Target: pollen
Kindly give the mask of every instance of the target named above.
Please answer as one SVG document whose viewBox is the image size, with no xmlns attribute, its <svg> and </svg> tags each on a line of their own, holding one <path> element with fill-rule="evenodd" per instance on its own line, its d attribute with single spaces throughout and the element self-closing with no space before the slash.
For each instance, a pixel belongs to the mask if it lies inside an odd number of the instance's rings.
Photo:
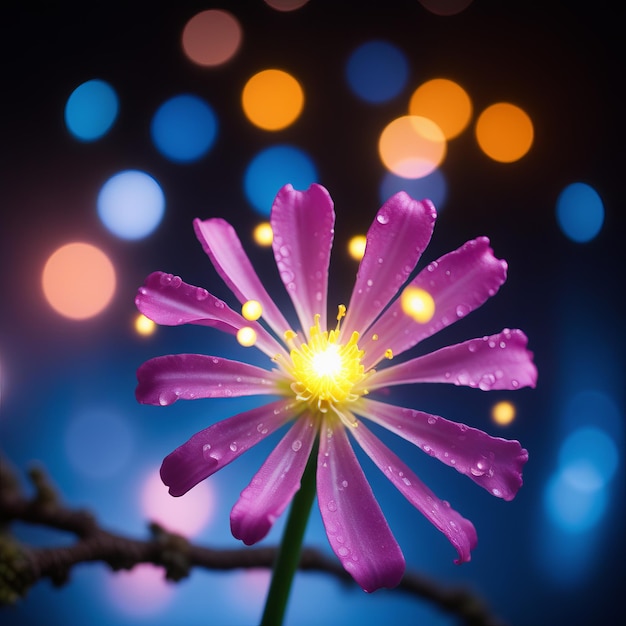
<svg viewBox="0 0 626 626">
<path fill-rule="evenodd" d="M 346 343 L 339 343 L 341 319 L 345 316 L 346 310 L 344 305 L 339 306 L 336 329 L 329 331 L 322 331 L 319 324 L 320 316 L 315 314 L 314 325 L 310 328 L 309 341 L 293 348 L 290 353 L 292 364 L 291 373 L 295 381 L 290 385 L 298 400 L 305 401 L 321 412 L 326 412 L 330 407 L 335 408 L 342 403 L 356 401 L 366 390 L 355 391 L 355 386 L 367 376 L 361 362 L 365 352 L 358 347 L 359 332 L 354 331 Z"/>
</svg>

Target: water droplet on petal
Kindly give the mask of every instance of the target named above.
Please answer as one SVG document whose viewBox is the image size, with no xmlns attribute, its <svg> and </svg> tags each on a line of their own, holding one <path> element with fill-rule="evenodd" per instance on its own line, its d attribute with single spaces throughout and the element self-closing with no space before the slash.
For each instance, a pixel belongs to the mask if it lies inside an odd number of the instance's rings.
<svg viewBox="0 0 626 626">
<path fill-rule="evenodd" d="M 236 452 L 238 448 L 237 449 L 237 444 L 234 442 L 232 442 L 229 446 L 229 447 L 232 452 Z"/>
<path fill-rule="evenodd" d="M 207 299 L 209 294 L 207 290 L 203 288 L 199 287 L 196 290 L 195 295 L 197 300 L 200 301 Z"/>
<path fill-rule="evenodd" d="M 428 421 L 428 424 L 433 425 L 437 422 L 437 418 L 434 416 L 430 416 L 427 421 Z"/>
<path fill-rule="evenodd" d="M 337 505 L 335 501 L 334 500 L 330 500 L 327 504 L 327 507 L 329 511 L 334 512 L 337 510 Z"/>
<path fill-rule="evenodd" d="M 292 449 L 294 452 L 298 452 L 301 448 L 302 446 L 302 442 L 299 440 L 295 440 L 292 444 Z"/>
<path fill-rule="evenodd" d="M 385 213 L 380 213 L 376 216 L 376 220 L 381 224 L 384 225 L 388 223 L 389 221 L 389 216 Z"/>
<path fill-rule="evenodd" d="M 470 310 L 469 306 L 462 304 L 463 305 L 458 305 L 456 308 L 456 314 L 458 318 L 464 317 L 466 315 L 470 312 Z"/>
</svg>

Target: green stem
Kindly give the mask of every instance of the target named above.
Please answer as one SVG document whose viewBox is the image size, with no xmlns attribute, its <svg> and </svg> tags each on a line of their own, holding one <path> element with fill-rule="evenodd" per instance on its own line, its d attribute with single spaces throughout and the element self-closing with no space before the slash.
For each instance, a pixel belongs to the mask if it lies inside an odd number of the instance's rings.
<svg viewBox="0 0 626 626">
<path fill-rule="evenodd" d="M 272 577 L 260 626 L 278 626 L 282 624 L 294 576 L 299 564 L 301 549 L 306 527 L 316 491 L 317 443 L 313 448 L 304 471 L 301 483 L 301 487 L 294 496 L 273 570 Z"/>
</svg>

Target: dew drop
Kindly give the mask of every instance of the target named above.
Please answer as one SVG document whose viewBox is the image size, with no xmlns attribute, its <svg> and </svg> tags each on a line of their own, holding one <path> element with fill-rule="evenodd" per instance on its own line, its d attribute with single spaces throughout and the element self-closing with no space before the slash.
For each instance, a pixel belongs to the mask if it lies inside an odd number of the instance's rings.
<svg viewBox="0 0 626 626">
<path fill-rule="evenodd" d="M 437 418 L 433 416 L 430 416 L 427 421 L 428 421 L 428 424 L 433 425 L 437 422 Z"/>
<path fill-rule="evenodd" d="M 215 300 L 214 302 L 214 306 L 217 308 L 222 309 L 225 307 L 225 303 L 223 301 L 219 300 Z"/>
<path fill-rule="evenodd" d="M 172 288 L 177 288 L 181 286 L 182 282 L 182 281 L 181 277 L 177 276 L 173 276 L 171 280 L 170 285 Z"/>
<path fill-rule="evenodd" d="M 384 225 L 388 223 L 389 221 L 389 216 L 385 213 L 380 213 L 376 216 L 376 220 L 381 224 Z"/>
<path fill-rule="evenodd" d="M 234 442 L 230 444 L 229 447 L 232 452 L 236 452 L 237 450 L 237 444 Z"/>
<path fill-rule="evenodd" d="M 497 497 L 501 497 L 502 496 L 502 492 L 497 488 L 493 488 L 492 490 L 492 494 Z"/>
<path fill-rule="evenodd" d="M 337 551 L 339 556 L 347 556 L 349 553 L 349 549 L 344 546 L 340 546 Z"/>
<path fill-rule="evenodd" d="M 196 290 L 195 295 L 197 300 L 200 301 L 207 299 L 209 294 L 207 290 L 203 288 L 199 287 Z"/>
<path fill-rule="evenodd" d="M 514 388 L 518 388 L 519 386 L 519 381 L 515 380 L 517 379 L 512 379 L 511 382 L 511 386 Z"/>
<path fill-rule="evenodd" d="M 298 452 L 301 448 L 302 447 L 302 443 L 300 440 L 296 440 L 292 443 L 291 447 L 294 452 Z"/>
<path fill-rule="evenodd" d="M 462 318 L 463 317 L 469 313 L 470 309 L 467 305 L 458 305 L 456 308 L 456 314 L 458 318 Z"/>
<path fill-rule="evenodd" d="M 337 509 L 337 505 L 335 501 L 334 500 L 330 500 L 327 504 L 327 509 L 332 512 L 335 512 Z"/>
<path fill-rule="evenodd" d="M 370 287 L 373 285 L 373 280 L 369 279 L 366 282 L 367 286 Z"/>
</svg>

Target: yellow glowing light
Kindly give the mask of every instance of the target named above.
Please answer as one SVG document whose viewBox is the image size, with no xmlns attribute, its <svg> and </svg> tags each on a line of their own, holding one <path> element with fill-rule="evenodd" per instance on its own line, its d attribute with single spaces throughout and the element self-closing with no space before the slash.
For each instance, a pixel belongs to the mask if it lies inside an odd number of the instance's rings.
<svg viewBox="0 0 626 626">
<path fill-rule="evenodd" d="M 380 136 L 378 146 L 379 155 L 386 168 L 398 176 L 411 179 L 421 178 L 433 172 L 444 160 L 447 148 L 445 136 L 436 123 L 429 119 L 421 116 L 407 115 L 395 119 L 385 127 Z"/>
<path fill-rule="evenodd" d="M 184 53 L 193 62 L 202 66 L 218 66 L 225 63 L 231 59 L 239 49 L 242 39 L 242 31 L 239 21 L 228 11 L 217 9 L 209 9 L 201 12 L 192 17 L 185 26 L 182 35 L 182 45 Z"/>
<path fill-rule="evenodd" d="M 268 222 L 262 222 L 256 226 L 253 232 L 253 238 L 256 243 L 261 246 L 266 247 L 271 245 L 273 240 L 273 232 L 271 226 Z"/>
<path fill-rule="evenodd" d="M 269 69 L 260 72 L 251 77 L 244 87 L 242 94 L 242 104 L 245 115 L 253 124 L 265 130 L 276 131 L 291 125 L 301 114 L 304 103 L 304 92 L 299 82 L 290 74 L 281 70 Z"/>
<path fill-rule="evenodd" d="M 415 321 L 419 323 L 426 323 L 431 320 L 435 312 L 435 302 L 431 295 L 426 291 L 420 288 L 412 286 L 408 286 L 403 291 L 401 295 L 401 306 L 404 313 L 409 316 Z"/>
<path fill-rule="evenodd" d="M 250 321 L 256 320 L 260 318 L 262 314 L 262 306 L 258 301 L 254 300 L 248 300 L 243 304 L 242 309 L 242 316 L 246 319 Z"/>
<path fill-rule="evenodd" d="M 336 376 L 341 372 L 342 366 L 342 360 L 339 354 L 339 347 L 335 344 L 330 344 L 325 350 L 313 354 L 311 361 L 314 374 L 319 377 L 323 377 L 325 376 L 332 377 Z"/>
<path fill-rule="evenodd" d="M 144 336 L 148 336 L 154 333 L 156 329 L 156 324 L 151 320 L 144 315 L 139 313 L 135 319 L 134 325 L 137 333 Z"/>
<path fill-rule="evenodd" d="M 533 125 L 529 116 L 520 108 L 510 103 L 497 103 L 484 110 L 478 118 L 475 131 L 478 144 L 485 154 L 496 161 L 507 163 L 516 161 L 523 157 L 531 148 L 534 137 Z"/>
<path fill-rule="evenodd" d="M 257 336 L 256 332 L 253 328 L 249 327 L 241 327 L 237 332 L 236 336 L 237 340 L 241 345 L 245 347 L 249 347 L 253 346 L 256 342 Z"/>
<path fill-rule="evenodd" d="M 445 138 L 449 140 L 459 135 L 468 126 L 472 112 L 472 104 L 467 92 L 455 82 L 447 79 L 437 78 L 424 83 L 412 94 L 409 105 L 409 114 L 424 117 L 436 123 L 442 131 Z"/>
<path fill-rule="evenodd" d="M 492 406 L 492 418 L 494 422 L 500 425 L 508 425 L 515 419 L 516 413 L 516 408 L 510 401 L 501 401 Z"/>
<path fill-rule="evenodd" d="M 47 301 L 59 314 L 72 319 L 81 320 L 93 317 L 105 309 L 112 299 L 116 285 L 116 275 L 112 264 L 107 255 L 98 248 L 90 244 L 77 242 L 65 245 L 57 249 L 47 260 L 42 275 L 42 288 Z"/>
<path fill-rule="evenodd" d="M 365 250 L 366 244 L 366 239 L 365 235 L 357 235 L 352 237 L 349 241 L 348 246 L 348 252 L 351 257 L 359 262 L 363 258 Z"/>
<path fill-rule="evenodd" d="M 364 352 L 358 348 L 359 333 L 354 332 L 347 343 L 338 345 L 339 328 L 329 331 L 322 331 L 319 325 L 319 315 L 315 315 L 315 325 L 310 328 L 310 338 L 309 342 L 291 350 L 292 370 L 295 381 L 291 387 L 296 394 L 297 399 L 311 403 L 320 411 L 326 412 L 333 403 L 354 402 L 360 394 L 354 392 L 354 386 L 364 378 L 364 368 L 361 362 Z M 338 322 L 345 314 L 345 307 L 339 307 Z"/>
</svg>

